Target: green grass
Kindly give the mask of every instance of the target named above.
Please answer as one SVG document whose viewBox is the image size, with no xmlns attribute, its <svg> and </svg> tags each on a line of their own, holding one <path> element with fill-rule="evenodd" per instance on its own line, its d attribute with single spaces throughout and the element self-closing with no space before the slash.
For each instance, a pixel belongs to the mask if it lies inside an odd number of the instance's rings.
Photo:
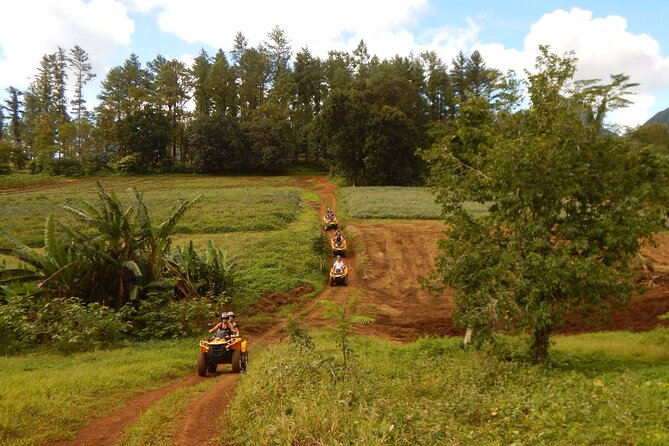
<svg viewBox="0 0 669 446">
<path fill-rule="evenodd" d="M 50 185 L 65 184 L 75 180 L 63 177 L 56 177 L 45 174 L 37 174 L 33 175 L 25 172 L 17 172 L 7 175 L 0 175 L 0 193 L 6 192 L 12 190 L 13 191 Z"/>
<path fill-rule="evenodd" d="M 323 288 L 326 282 L 325 273 L 319 270 L 318 260 L 312 250 L 312 241 L 320 229 L 317 225 L 317 215 L 312 211 L 305 209 L 294 223 L 284 230 L 267 233 L 261 238 L 254 240 L 246 240 L 238 253 L 241 260 L 240 272 L 236 277 L 234 306 L 243 310 L 260 299 L 266 293 L 276 291 L 287 291 L 304 284 L 311 284 L 318 290 Z"/>
<path fill-rule="evenodd" d="M 340 354 L 330 335 L 317 337 L 318 351 L 301 351 L 286 343 L 255 355 L 253 365 L 238 386 L 236 399 L 230 411 L 230 430 L 222 433 L 221 442 L 231 445 L 354 444 L 472 445 L 669 445 L 669 346 L 666 342 L 669 329 L 641 334 L 614 333 L 576 336 L 578 346 L 571 346 L 571 338 L 557 338 L 553 366 L 532 366 L 523 362 L 505 361 L 486 353 L 462 350 L 459 339 L 424 339 L 410 345 L 398 345 L 366 338 L 358 340 L 354 366 L 346 379 L 339 370 Z"/>
<path fill-rule="evenodd" d="M 441 207 L 435 202 L 434 196 L 428 188 L 412 187 L 345 187 L 338 190 L 342 205 L 341 211 L 346 215 L 353 218 L 370 219 L 415 219 L 438 220 L 442 219 Z M 477 215 L 486 211 L 486 205 L 471 203 L 467 208 Z"/>
<path fill-rule="evenodd" d="M 342 200 L 343 210 L 349 217 L 366 219 L 383 218 L 414 219 L 439 219 L 441 212 L 439 205 L 435 202 L 434 197 L 427 188 L 411 187 L 346 187 L 339 189 L 339 194 Z"/>
<path fill-rule="evenodd" d="M 127 208 L 134 203 L 134 198 L 128 189 L 134 187 L 144 194 L 144 200 L 154 221 L 159 222 L 166 217 L 176 201 L 190 200 L 202 194 L 201 199 L 178 224 L 175 232 L 185 234 L 209 234 L 251 231 L 270 231 L 284 228 L 295 219 L 300 210 L 300 190 L 292 186 L 293 180 L 287 177 L 202 177 L 178 175 L 143 177 L 115 177 L 98 179 L 107 191 L 116 193 Z M 74 221 L 71 215 L 62 208 L 63 204 L 80 205 L 83 199 L 97 205 L 97 180 L 88 178 L 76 180 L 43 189 L 0 195 L 0 227 L 30 246 L 38 246 L 42 243 L 46 218 L 53 213 L 59 221 L 67 223 Z"/>
<path fill-rule="evenodd" d="M 132 396 L 167 384 L 194 370 L 198 342 L 192 339 L 174 341 L 148 342 L 125 348 L 95 351 L 64 356 L 48 353 L 41 353 L 12 357 L 0 357 L 0 445 L 32 445 L 43 444 L 52 440 L 69 438 L 84 426 L 85 421 L 93 416 L 103 416 L 124 405 Z"/>
</svg>

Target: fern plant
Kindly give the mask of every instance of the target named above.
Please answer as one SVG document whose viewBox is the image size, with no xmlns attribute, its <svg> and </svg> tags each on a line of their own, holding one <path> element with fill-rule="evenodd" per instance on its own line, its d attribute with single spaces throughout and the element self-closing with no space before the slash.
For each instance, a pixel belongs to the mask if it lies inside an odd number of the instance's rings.
<svg viewBox="0 0 669 446">
<path fill-rule="evenodd" d="M 351 343 L 351 338 L 354 325 L 362 325 L 374 323 L 375 319 L 371 317 L 363 315 L 357 313 L 357 309 L 358 299 L 356 295 L 352 295 L 344 306 L 340 305 L 332 301 L 327 300 L 323 300 L 319 302 L 325 309 L 325 316 L 335 322 L 334 328 L 337 335 L 337 338 L 342 355 L 344 372 L 348 371 L 350 356 L 352 352 Z"/>
</svg>

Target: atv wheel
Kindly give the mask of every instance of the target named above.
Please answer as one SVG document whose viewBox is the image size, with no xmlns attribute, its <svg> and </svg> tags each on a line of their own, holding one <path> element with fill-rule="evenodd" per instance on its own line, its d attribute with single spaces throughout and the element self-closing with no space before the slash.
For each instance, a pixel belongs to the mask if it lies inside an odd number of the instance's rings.
<svg viewBox="0 0 669 446">
<path fill-rule="evenodd" d="M 198 356 L 197 363 L 197 369 L 198 375 L 203 377 L 207 376 L 207 370 L 206 357 L 204 352 L 200 352 Z"/>
<path fill-rule="evenodd" d="M 239 373 L 242 369 L 242 358 L 241 360 L 242 352 L 239 350 L 233 350 L 231 364 L 233 373 Z"/>
<path fill-rule="evenodd" d="M 213 364 L 209 364 L 208 367 L 208 372 L 212 374 L 215 374 L 217 371 L 217 364 L 215 363 Z"/>
<path fill-rule="evenodd" d="M 248 352 L 242 352 L 241 357 L 241 370 L 242 372 L 246 372 L 247 371 L 248 361 Z"/>
</svg>

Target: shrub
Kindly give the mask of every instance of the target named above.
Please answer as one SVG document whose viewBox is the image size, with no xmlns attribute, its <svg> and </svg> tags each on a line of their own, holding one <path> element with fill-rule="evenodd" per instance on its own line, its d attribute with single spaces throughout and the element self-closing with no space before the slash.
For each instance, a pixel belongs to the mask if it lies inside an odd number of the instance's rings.
<svg viewBox="0 0 669 446">
<path fill-rule="evenodd" d="M 207 322 L 214 312 L 214 303 L 204 299 L 188 299 L 177 301 L 171 300 L 171 293 L 157 293 L 152 293 L 139 304 L 139 308 L 131 317 L 131 322 L 134 327 L 134 335 L 141 340 L 156 338 L 170 339 L 197 336 L 207 327 Z"/>
<path fill-rule="evenodd" d="M 69 352 L 101 347 L 114 344 L 121 340 L 130 327 L 122 318 L 121 314 L 95 303 L 87 304 L 76 298 L 33 298 L 22 296 L 8 299 L 8 303 L 0 306 L 0 354 L 15 353 L 26 348 L 42 344 L 48 344 L 56 350 Z"/>
<path fill-rule="evenodd" d="M 51 175 L 60 175 L 70 177 L 84 175 L 84 167 L 82 161 L 77 159 L 63 158 L 57 158 L 48 161 L 44 166 L 44 170 Z"/>
<path fill-rule="evenodd" d="M 134 173 L 146 173 L 146 166 L 142 159 L 142 155 L 139 153 L 133 153 L 122 158 L 113 164 L 113 168 L 119 171 L 127 174 Z"/>
</svg>

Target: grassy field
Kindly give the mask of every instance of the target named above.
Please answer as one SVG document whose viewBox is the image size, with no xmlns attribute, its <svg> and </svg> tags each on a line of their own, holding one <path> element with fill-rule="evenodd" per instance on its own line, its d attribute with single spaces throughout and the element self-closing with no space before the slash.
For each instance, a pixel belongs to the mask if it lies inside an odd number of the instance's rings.
<svg viewBox="0 0 669 446">
<path fill-rule="evenodd" d="M 303 187 L 314 183 L 305 183 L 297 177 L 200 177 L 184 175 L 100 178 L 107 191 L 115 191 L 127 209 L 134 201 L 127 188 L 134 187 L 144 193 L 144 200 L 155 223 L 160 222 L 168 213 L 175 200 L 191 199 L 202 194 L 200 202 L 184 216 L 173 239 L 173 246 L 185 246 L 192 240 L 196 249 L 204 250 L 209 240 L 236 260 L 239 266 L 232 295 L 232 308 L 242 312 L 268 292 L 287 291 L 300 285 L 310 284 L 320 291 L 326 282 L 324 273 L 319 270 L 317 259 L 311 250 L 312 239 L 318 232 L 318 196 Z M 59 207 L 64 203 L 79 204 L 83 198 L 95 203 L 97 187 L 94 179 L 79 179 L 53 187 L 0 195 L 0 227 L 30 246 L 42 245 L 44 221 L 51 212 L 58 213 L 60 221 L 68 221 L 65 211 Z M 16 259 L 0 257 L 0 261 L 16 267 Z"/>
<path fill-rule="evenodd" d="M 441 220 L 441 208 L 435 201 L 434 197 L 428 188 L 412 187 L 346 187 L 338 190 L 342 206 L 339 211 L 352 218 L 371 219 L 430 219 Z M 468 206 L 475 213 L 482 213 L 486 211 L 486 206 L 473 203 Z"/>
<path fill-rule="evenodd" d="M 639 334 L 618 333 L 557 337 L 552 366 L 532 366 L 520 361 L 503 360 L 494 355 L 462 350 L 459 339 L 425 339 L 409 345 L 398 345 L 371 339 L 361 339 L 354 347 L 356 354 L 351 372 L 342 375 L 340 354 L 332 337 L 317 337 L 317 351 L 302 351 L 286 344 L 256 355 L 250 372 L 242 377 L 230 415 L 230 430 L 221 435 L 221 443 L 232 445 L 352 444 L 470 445 L 667 445 L 669 439 L 669 329 Z"/>
<path fill-rule="evenodd" d="M 237 396 L 227 415 L 231 421 L 220 442 L 231 445 L 349 444 L 484 445 L 666 445 L 669 440 L 669 329 L 661 329 L 646 333 L 600 333 L 556 338 L 551 366 L 531 366 L 519 359 L 505 360 L 488 353 L 462 350 L 459 339 L 424 339 L 404 346 L 368 338 L 353 338 L 353 359 L 347 372 L 342 370 L 340 346 L 330 333 L 315 334 L 316 350 L 301 349 L 290 343 L 255 351 L 249 372 L 241 376 L 236 392 Z M 92 413 L 101 416 L 113 411 L 134 395 L 168 384 L 194 370 L 195 339 L 144 343 L 119 349 L 66 355 L 42 353 L 0 359 L 0 445 L 29 446 L 67 438 L 80 429 Z M 164 397 L 144 413 L 121 439 L 120 445 L 166 444 L 184 407 L 217 381 L 207 379 L 200 384 L 178 390 Z M 521 339 L 508 339 L 512 352 Z"/>
<path fill-rule="evenodd" d="M 89 352 L 65 356 L 47 353 L 41 353 L 12 357 L 0 357 L 0 444 L 17 446 L 45 444 L 47 440 L 66 439 L 83 427 L 84 421 L 93 415 L 102 416 L 122 406 L 132 396 L 167 384 L 193 371 L 197 352 L 197 341 L 192 339 L 175 341 L 149 342 L 118 349 Z"/>
<path fill-rule="evenodd" d="M 177 234 L 212 234 L 234 232 L 253 232 L 283 229 L 296 218 L 300 210 L 300 190 L 291 186 L 293 180 L 289 177 L 201 177 L 181 175 L 99 178 L 100 182 L 107 191 L 115 193 L 127 208 L 135 202 L 128 189 L 132 187 L 143 193 L 144 199 L 154 221 L 159 222 L 166 217 L 176 201 L 190 200 L 201 195 L 201 199 L 180 222 L 176 229 Z M 80 179 L 55 184 L 43 189 L 31 189 L 17 193 L 0 194 L 0 227 L 30 246 L 39 246 L 43 239 L 43 233 L 46 219 L 51 214 L 55 215 L 58 221 L 71 222 L 73 217 L 61 207 L 65 204 L 78 205 L 84 200 L 97 204 L 97 184 L 95 179 Z"/>
</svg>

